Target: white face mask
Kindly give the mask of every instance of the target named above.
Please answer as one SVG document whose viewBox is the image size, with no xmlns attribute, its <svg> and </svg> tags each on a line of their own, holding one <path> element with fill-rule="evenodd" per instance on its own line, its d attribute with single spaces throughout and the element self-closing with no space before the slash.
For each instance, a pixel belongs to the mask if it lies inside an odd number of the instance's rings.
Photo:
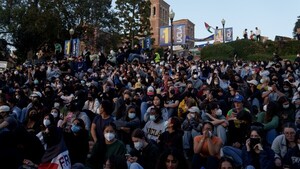
<svg viewBox="0 0 300 169">
<path fill-rule="evenodd" d="M 282 105 L 284 109 L 285 109 L 289 108 L 289 104 L 284 104 Z"/>
<path fill-rule="evenodd" d="M 114 139 L 115 138 L 115 134 L 113 133 L 105 133 L 104 136 L 107 141 L 110 141 Z"/>
<path fill-rule="evenodd" d="M 222 110 L 220 109 L 219 108 L 216 112 L 217 117 L 218 116 L 221 116 L 222 114 Z"/>
<path fill-rule="evenodd" d="M 128 117 L 131 119 L 135 118 L 136 114 L 134 113 L 128 113 Z"/>
<path fill-rule="evenodd" d="M 44 119 L 43 121 L 43 125 L 46 127 L 50 125 L 51 123 L 49 119 Z"/>
<path fill-rule="evenodd" d="M 266 113 L 267 109 L 267 105 L 264 105 L 263 108 L 263 109 Z"/>
<path fill-rule="evenodd" d="M 52 114 L 54 118 L 57 118 L 58 117 L 58 113 L 54 111 L 50 113 Z"/>
<path fill-rule="evenodd" d="M 262 80 L 261 78 L 260 83 L 264 83 L 265 82 L 263 78 Z"/>
<path fill-rule="evenodd" d="M 194 73 L 193 78 L 197 79 L 195 78 L 198 78 L 198 76 L 199 75 L 195 74 Z"/>
<path fill-rule="evenodd" d="M 54 107 L 57 108 L 61 107 L 60 106 L 60 103 L 54 103 Z"/>
<path fill-rule="evenodd" d="M 136 150 L 141 150 L 142 146 L 143 148 L 143 143 L 139 141 L 138 142 L 134 142 L 134 146 Z"/>
<path fill-rule="evenodd" d="M 193 113 L 191 113 L 190 116 L 191 118 L 195 118 L 195 114 Z"/>
<path fill-rule="evenodd" d="M 164 127 L 167 128 L 168 126 L 168 121 L 165 121 L 164 123 Z"/>
</svg>

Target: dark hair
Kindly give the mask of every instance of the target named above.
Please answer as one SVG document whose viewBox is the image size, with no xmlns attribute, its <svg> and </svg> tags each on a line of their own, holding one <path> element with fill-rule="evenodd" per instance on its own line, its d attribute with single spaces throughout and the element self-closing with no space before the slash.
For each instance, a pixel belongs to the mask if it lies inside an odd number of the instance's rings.
<svg viewBox="0 0 300 169">
<path fill-rule="evenodd" d="M 211 113 L 211 111 L 219 107 L 217 103 L 216 102 L 212 102 L 208 104 L 207 109 L 207 111 L 210 115 Z"/>
<path fill-rule="evenodd" d="M 267 108 L 267 109 L 264 121 L 265 123 L 270 122 L 275 115 L 276 115 L 279 108 L 276 102 L 271 101 L 271 102 L 268 103 Z"/>
<path fill-rule="evenodd" d="M 75 118 L 72 122 L 76 121 L 75 120 L 79 121 L 78 126 L 79 126 L 83 129 L 85 129 L 85 124 L 83 120 L 79 118 Z"/>
<path fill-rule="evenodd" d="M 136 137 L 137 138 L 146 140 L 146 142 L 148 142 L 147 137 L 145 135 L 144 131 L 142 129 L 138 128 L 136 129 L 132 132 L 131 137 Z"/>
<path fill-rule="evenodd" d="M 222 163 L 224 162 L 228 162 L 232 165 L 232 169 L 235 169 L 234 163 L 232 159 L 229 158 L 224 156 L 225 157 L 223 157 L 219 160 L 219 164 L 218 169 L 221 169 L 222 167 Z"/>
<path fill-rule="evenodd" d="M 205 121 L 202 126 L 202 130 L 206 124 L 210 125 L 212 127 L 212 131 L 214 131 L 214 125 L 209 121 Z"/>
<path fill-rule="evenodd" d="M 170 119 L 172 125 L 173 123 L 173 129 L 177 131 L 177 130 L 181 130 L 181 123 L 178 117 L 171 117 Z"/>
<path fill-rule="evenodd" d="M 294 123 L 290 122 L 286 122 L 288 123 L 283 124 L 282 131 L 286 128 L 291 128 L 295 130 L 296 132 L 297 130 L 297 129 Z"/>
<path fill-rule="evenodd" d="M 101 103 L 101 106 L 108 115 L 111 115 L 112 111 L 112 108 L 113 106 L 111 102 L 107 100 L 103 100 Z"/>
<path fill-rule="evenodd" d="M 103 133 L 104 135 L 104 130 L 109 126 L 110 126 L 116 131 L 117 131 L 117 127 L 116 127 L 115 123 L 111 122 L 108 123 L 103 126 Z"/>
<path fill-rule="evenodd" d="M 156 169 L 166 169 L 166 161 L 168 156 L 171 155 L 172 155 L 174 159 L 178 161 L 178 165 L 177 169 L 189 169 L 189 167 L 185 158 L 182 151 L 177 150 L 179 149 L 173 148 L 169 148 L 162 153 L 158 159 L 156 166 Z"/>
<path fill-rule="evenodd" d="M 128 169 L 128 168 L 125 157 L 118 155 L 112 155 L 106 160 L 109 160 L 110 164 L 110 169 Z"/>
</svg>

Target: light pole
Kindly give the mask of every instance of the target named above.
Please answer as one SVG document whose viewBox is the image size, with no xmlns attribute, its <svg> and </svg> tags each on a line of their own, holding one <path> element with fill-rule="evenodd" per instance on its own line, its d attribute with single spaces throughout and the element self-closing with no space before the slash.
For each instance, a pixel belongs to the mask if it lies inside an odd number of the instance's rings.
<svg viewBox="0 0 300 169">
<path fill-rule="evenodd" d="M 170 55 L 171 55 L 170 57 L 172 60 L 173 56 L 173 20 L 175 16 L 175 13 L 172 9 L 169 14 L 169 16 L 171 24 L 171 44 Z"/>
<path fill-rule="evenodd" d="M 225 43 L 225 28 L 224 30 L 225 24 L 225 20 L 224 17 L 221 21 L 223 28 L 223 43 Z"/>
<path fill-rule="evenodd" d="M 72 56 L 72 46 L 73 48 L 72 43 L 73 45 L 72 40 L 72 36 L 73 36 L 75 32 L 73 28 L 71 28 L 69 29 L 70 39 L 70 56 Z"/>
</svg>

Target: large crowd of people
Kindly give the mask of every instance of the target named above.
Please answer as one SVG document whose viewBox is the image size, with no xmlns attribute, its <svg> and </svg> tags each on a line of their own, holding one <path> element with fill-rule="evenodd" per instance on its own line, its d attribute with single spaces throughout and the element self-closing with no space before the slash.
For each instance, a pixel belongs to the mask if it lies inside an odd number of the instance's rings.
<svg viewBox="0 0 300 169">
<path fill-rule="evenodd" d="M 277 56 L 271 61 L 213 60 L 205 60 L 182 56 L 166 57 L 156 53 L 152 55 L 140 55 L 138 48 L 131 50 L 125 46 L 107 56 L 100 52 L 96 60 L 90 59 L 89 52 L 85 51 L 81 56 L 56 59 L 52 57 L 18 65 L 0 73 L 0 165 L 6 168 L 44 168 L 55 167 L 59 168 L 118 169 L 198 169 L 202 168 L 211 169 L 249 168 L 261 169 L 282 168 L 299 169 L 300 165 L 300 60 L 299 53 L 295 60 L 285 60 Z"/>
</svg>

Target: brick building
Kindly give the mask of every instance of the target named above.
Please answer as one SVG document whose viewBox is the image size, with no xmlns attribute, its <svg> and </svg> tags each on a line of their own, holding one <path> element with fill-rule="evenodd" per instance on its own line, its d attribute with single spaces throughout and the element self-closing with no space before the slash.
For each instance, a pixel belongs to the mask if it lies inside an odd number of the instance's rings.
<svg viewBox="0 0 300 169">
<path fill-rule="evenodd" d="M 159 33 L 161 25 L 162 26 L 166 26 L 170 25 L 169 13 L 170 9 L 170 5 L 163 0 L 150 0 L 151 2 L 151 9 L 150 22 L 152 29 L 152 38 L 156 39 L 155 40 L 153 46 L 157 47 L 157 46 L 161 45 L 159 43 L 160 35 Z M 185 24 L 186 26 L 185 32 L 188 37 L 194 38 L 194 26 L 195 26 L 192 22 L 187 19 L 176 20 L 176 16 L 175 14 L 175 19 L 173 23 L 174 25 L 177 24 Z M 194 45 L 194 42 L 188 42 L 188 46 L 191 47 L 195 46 Z"/>
</svg>

